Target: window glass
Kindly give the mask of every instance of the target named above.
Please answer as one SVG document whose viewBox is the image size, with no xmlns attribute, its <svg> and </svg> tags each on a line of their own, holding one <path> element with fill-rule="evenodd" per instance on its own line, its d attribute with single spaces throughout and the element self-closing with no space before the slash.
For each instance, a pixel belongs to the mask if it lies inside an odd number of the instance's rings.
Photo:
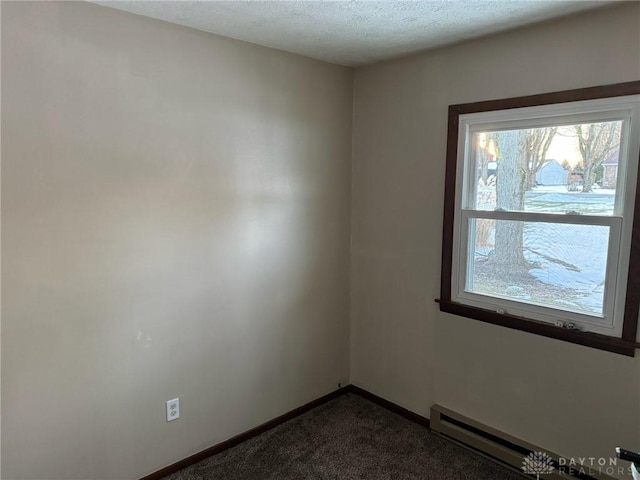
<svg viewBox="0 0 640 480">
<path fill-rule="evenodd" d="M 623 120 L 585 123 L 538 128 L 477 132 L 472 135 L 471 152 L 475 169 L 474 185 L 475 193 L 469 208 L 483 210 L 525 211 L 545 213 L 603 215 L 613 215 L 618 177 L 621 136 Z"/>
<path fill-rule="evenodd" d="M 466 291 L 531 304 L 602 317 L 604 313 L 604 294 L 609 236 L 609 227 L 594 225 L 581 225 L 481 219 L 470 219 L 470 228 L 474 235 L 473 261 L 469 263 Z"/>
</svg>

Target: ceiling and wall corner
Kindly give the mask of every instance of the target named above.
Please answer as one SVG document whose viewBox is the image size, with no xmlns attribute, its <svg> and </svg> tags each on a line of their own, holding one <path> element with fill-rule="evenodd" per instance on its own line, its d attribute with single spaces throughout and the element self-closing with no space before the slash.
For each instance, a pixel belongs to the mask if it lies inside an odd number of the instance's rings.
<svg viewBox="0 0 640 480">
<path fill-rule="evenodd" d="M 561 16 L 610 4 L 612 0 L 436 0 L 414 1 L 295 1 L 277 0 L 255 1 L 137 1 L 92 0 L 94 3 L 185 26 L 346 66 L 360 66 L 515 28 Z"/>
</svg>

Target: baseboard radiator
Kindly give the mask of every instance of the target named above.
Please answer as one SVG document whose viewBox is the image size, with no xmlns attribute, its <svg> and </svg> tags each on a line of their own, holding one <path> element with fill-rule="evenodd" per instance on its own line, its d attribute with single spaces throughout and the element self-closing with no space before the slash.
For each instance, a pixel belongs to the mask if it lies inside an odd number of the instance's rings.
<svg viewBox="0 0 640 480">
<path fill-rule="evenodd" d="M 625 462 L 620 461 L 620 465 L 600 465 L 596 464 L 591 467 L 573 464 L 571 459 L 561 459 L 559 455 L 536 446 L 438 405 L 434 405 L 431 409 L 430 416 L 430 427 L 432 431 L 449 438 L 465 446 L 513 467 L 523 473 L 523 467 L 527 458 L 531 461 L 531 454 L 543 454 L 534 458 L 538 464 L 531 465 L 530 470 L 538 470 L 540 480 L 578 479 L 585 480 L 617 480 L 605 472 L 618 472 L 625 467 Z M 547 463 L 540 468 L 540 459 Z M 530 471 L 531 477 L 536 479 L 536 474 Z"/>
</svg>

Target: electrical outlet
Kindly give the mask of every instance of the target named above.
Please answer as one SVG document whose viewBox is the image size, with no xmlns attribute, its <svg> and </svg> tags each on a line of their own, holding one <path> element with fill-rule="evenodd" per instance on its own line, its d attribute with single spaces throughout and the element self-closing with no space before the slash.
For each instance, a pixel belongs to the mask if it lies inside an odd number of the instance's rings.
<svg viewBox="0 0 640 480">
<path fill-rule="evenodd" d="M 166 418 L 167 422 L 169 422 L 177 419 L 180 417 L 179 398 L 175 398 L 166 402 Z"/>
</svg>

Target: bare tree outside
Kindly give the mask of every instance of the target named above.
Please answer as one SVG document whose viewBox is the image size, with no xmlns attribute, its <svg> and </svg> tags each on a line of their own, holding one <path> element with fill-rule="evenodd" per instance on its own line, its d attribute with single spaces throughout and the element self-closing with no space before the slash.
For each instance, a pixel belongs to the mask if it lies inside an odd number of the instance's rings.
<svg viewBox="0 0 640 480">
<path fill-rule="evenodd" d="M 525 190 L 531 190 L 536 184 L 536 175 L 546 163 L 547 153 L 558 129 L 557 127 L 549 127 L 547 128 L 538 128 L 526 130 L 524 141 L 525 143 L 524 147 L 525 157 L 524 165 L 526 173 Z"/>
<path fill-rule="evenodd" d="M 500 132 L 498 136 L 498 149 L 500 153 L 496 171 L 496 204 L 498 209 L 509 211 L 522 211 L 524 207 L 524 200 L 526 176 L 526 169 L 524 163 L 526 158 L 527 130 L 514 130 Z M 523 254 L 523 222 L 500 221 L 496 223 L 495 236 L 495 247 L 489 262 L 493 265 L 501 268 L 512 269 L 526 266 L 526 261 Z"/>
<path fill-rule="evenodd" d="M 480 186 L 486 186 L 490 184 L 490 162 L 494 161 L 496 156 L 496 148 L 498 132 L 479 132 L 474 135 L 475 160 L 476 160 L 478 170 L 477 177 Z"/>
<path fill-rule="evenodd" d="M 550 127 L 486 133 L 486 138 L 493 143 L 499 153 L 496 171 L 496 205 L 498 209 L 509 211 L 524 211 L 525 193 L 536 185 L 536 176 L 547 161 L 546 156 L 552 141 L 557 131 L 557 127 Z M 490 259 L 490 263 L 495 266 L 503 266 L 510 269 L 528 266 L 523 253 L 523 222 L 501 221 L 495 224 L 495 247 Z M 480 175 L 482 181 L 484 159 L 487 155 L 486 149 L 479 149 L 481 170 Z"/>
<path fill-rule="evenodd" d="M 582 157 L 582 164 L 584 171 L 582 193 L 592 192 L 597 170 L 603 163 L 607 157 L 619 148 L 620 141 L 621 123 L 619 120 L 614 122 L 607 122 L 575 125 L 574 128 L 578 140 L 579 150 Z"/>
<path fill-rule="evenodd" d="M 476 147 L 476 153 L 480 169 L 480 180 L 482 183 L 482 185 L 487 185 L 488 181 L 488 174 L 489 154 L 485 145 L 480 142 L 478 136 L 475 136 L 478 140 Z"/>
</svg>

